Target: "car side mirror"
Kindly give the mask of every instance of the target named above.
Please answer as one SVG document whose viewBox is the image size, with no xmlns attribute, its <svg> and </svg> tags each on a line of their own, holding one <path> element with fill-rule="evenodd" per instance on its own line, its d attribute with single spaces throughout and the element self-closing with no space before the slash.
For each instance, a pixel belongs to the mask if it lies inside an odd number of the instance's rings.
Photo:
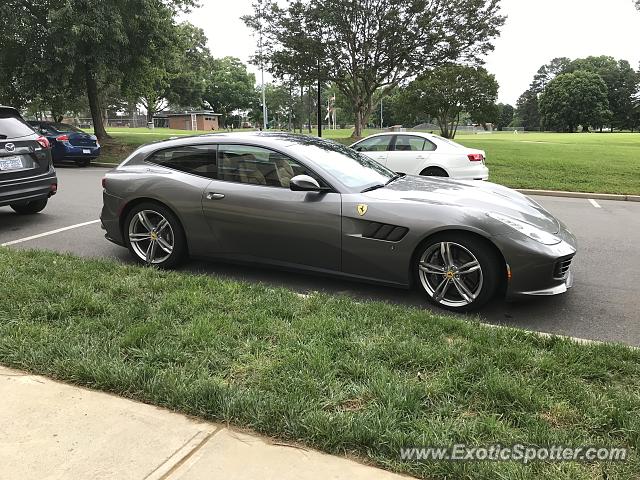
<svg viewBox="0 0 640 480">
<path fill-rule="evenodd" d="M 292 177 L 290 181 L 290 189 L 293 191 L 320 191 L 324 190 L 315 179 L 307 175 L 297 175 Z"/>
<path fill-rule="evenodd" d="M 357 146 L 353 147 L 354 150 L 358 152 L 361 152 L 362 151 L 362 147 L 360 146 Z"/>
</svg>

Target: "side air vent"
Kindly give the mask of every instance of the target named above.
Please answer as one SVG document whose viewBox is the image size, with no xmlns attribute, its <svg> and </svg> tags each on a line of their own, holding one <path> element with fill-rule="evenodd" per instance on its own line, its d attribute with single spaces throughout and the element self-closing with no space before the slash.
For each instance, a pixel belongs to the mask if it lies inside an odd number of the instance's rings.
<svg viewBox="0 0 640 480">
<path fill-rule="evenodd" d="M 409 229 L 403 227 L 379 223 L 375 222 L 371 222 L 364 228 L 363 237 L 396 242 L 401 240 L 405 236 Z"/>
</svg>

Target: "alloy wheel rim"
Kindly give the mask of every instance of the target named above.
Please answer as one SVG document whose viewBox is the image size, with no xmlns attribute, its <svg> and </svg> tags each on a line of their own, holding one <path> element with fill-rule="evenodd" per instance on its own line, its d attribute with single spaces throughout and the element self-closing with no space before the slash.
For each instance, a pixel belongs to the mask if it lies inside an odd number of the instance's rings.
<svg viewBox="0 0 640 480">
<path fill-rule="evenodd" d="M 129 224 L 129 231 L 128 236 L 131 247 L 137 256 L 148 264 L 160 264 L 169 258 L 173 251 L 175 243 L 175 239 L 173 230 L 168 220 L 161 214 L 153 210 L 142 210 L 134 215 Z"/>
<path fill-rule="evenodd" d="M 473 303 L 480 293 L 483 285 L 483 275 L 480 263 L 473 253 L 464 246 L 454 242 L 439 242 L 428 247 L 419 259 L 418 270 L 421 283 L 426 292 L 439 304 L 450 307 L 462 307 Z"/>
</svg>

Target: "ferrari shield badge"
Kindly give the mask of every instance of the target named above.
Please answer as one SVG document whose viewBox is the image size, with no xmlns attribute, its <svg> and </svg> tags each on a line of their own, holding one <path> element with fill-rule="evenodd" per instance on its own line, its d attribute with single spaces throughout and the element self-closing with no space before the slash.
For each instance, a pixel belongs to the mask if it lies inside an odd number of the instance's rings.
<svg viewBox="0 0 640 480">
<path fill-rule="evenodd" d="M 364 216 L 367 211 L 368 207 L 366 204 L 358 204 L 357 207 L 357 211 L 360 216 Z"/>
</svg>

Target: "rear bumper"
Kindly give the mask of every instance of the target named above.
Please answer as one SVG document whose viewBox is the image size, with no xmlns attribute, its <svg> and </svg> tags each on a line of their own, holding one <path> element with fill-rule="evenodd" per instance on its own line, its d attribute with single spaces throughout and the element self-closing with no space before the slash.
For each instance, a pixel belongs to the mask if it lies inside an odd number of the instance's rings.
<svg viewBox="0 0 640 480">
<path fill-rule="evenodd" d="M 68 143 L 58 144 L 53 148 L 52 154 L 54 161 L 75 160 L 92 159 L 96 158 L 100 155 L 101 147 L 81 146 L 74 146 Z"/>
<path fill-rule="evenodd" d="M 54 169 L 52 167 L 47 173 L 35 176 L 9 180 L 5 181 L 0 180 L 0 206 L 16 204 L 48 198 L 56 192 L 57 186 L 57 177 Z"/>
<path fill-rule="evenodd" d="M 489 176 L 489 169 L 485 165 L 480 162 L 473 162 L 479 165 L 468 166 L 457 168 L 451 168 L 449 173 L 451 178 L 462 180 L 488 180 Z"/>
</svg>

